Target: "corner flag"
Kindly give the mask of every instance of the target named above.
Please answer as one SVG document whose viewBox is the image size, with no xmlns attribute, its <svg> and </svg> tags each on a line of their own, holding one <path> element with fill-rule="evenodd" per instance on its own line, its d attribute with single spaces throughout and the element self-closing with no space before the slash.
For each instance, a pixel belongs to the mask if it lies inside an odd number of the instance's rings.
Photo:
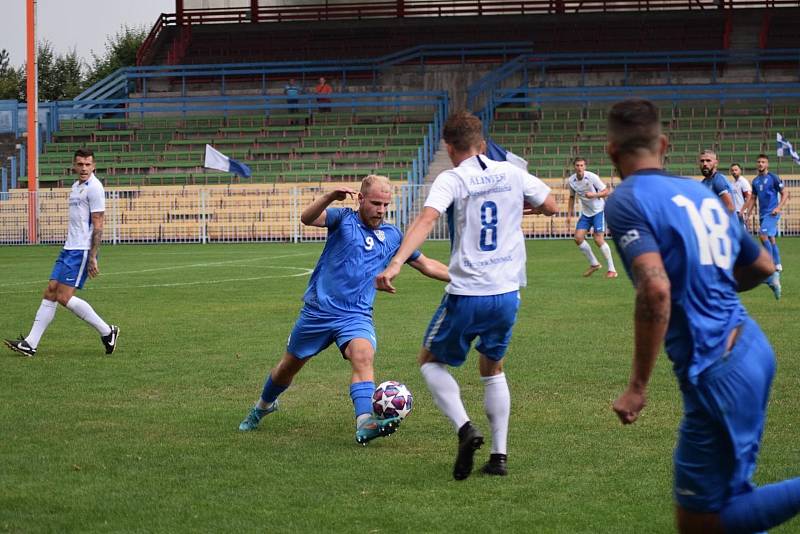
<svg viewBox="0 0 800 534">
<path fill-rule="evenodd" d="M 507 161 L 528 172 L 528 162 L 522 158 L 505 149 L 490 139 L 487 142 L 487 151 L 486 156 L 493 161 Z"/>
<path fill-rule="evenodd" d="M 205 154 L 204 167 L 221 171 L 234 173 L 242 177 L 249 178 L 251 175 L 251 169 L 245 164 L 226 156 L 206 143 Z"/>
</svg>

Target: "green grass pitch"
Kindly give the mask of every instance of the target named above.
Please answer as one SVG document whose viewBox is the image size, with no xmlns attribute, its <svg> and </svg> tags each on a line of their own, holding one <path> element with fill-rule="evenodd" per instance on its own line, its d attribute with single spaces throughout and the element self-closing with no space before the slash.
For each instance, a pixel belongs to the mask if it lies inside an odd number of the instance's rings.
<svg viewBox="0 0 800 534">
<path fill-rule="evenodd" d="M 528 280 L 506 366 L 512 397 L 508 478 L 474 475 L 461 483 L 450 478 L 456 440 L 451 424 L 436 410 L 415 363 L 422 336 L 444 287 L 407 267 L 397 281 L 397 295 L 379 294 L 374 307 L 379 344 L 376 360 L 376 380 L 396 379 L 405 382 L 415 395 L 415 409 L 396 434 L 363 447 L 355 444 L 352 406 L 348 396 L 349 365 L 331 348 L 312 360 L 283 397 L 281 411 L 266 418 L 257 432 L 242 434 L 236 427 L 259 393 L 267 371 L 282 353 L 321 244 L 105 246 L 101 252 L 101 274 L 80 293 L 106 319 L 122 327 L 119 350 L 106 358 L 97 333 L 61 308 L 32 360 L 0 350 L 0 532 L 491 532 L 672 532 L 671 457 L 681 406 L 668 360 L 662 354 L 652 380 L 648 406 L 635 426 L 621 427 L 609 406 L 626 382 L 631 360 L 633 291 L 628 279 L 581 278 L 586 262 L 571 241 L 529 241 Z M 759 484 L 800 475 L 800 372 L 795 331 L 800 291 L 800 240 L 780 239 L 785 269 L 783 301 L 776 303 L 765 285 L 742 297 L 775 345 L 779 361 L 757 480 Z M 28 332 L 58 247 L 0 247 L 0 335 L 11 338 Z M 455 370 L 469 414 L 488 437 L 475 353 L 462 368 Z M 447 243 L 427 243 L 425 253 L 445 261 Z M 799 519 L 774 532 L 800 532 Z M 488 442 L 476 457 L 479 466 L 488 456 Z"/>
</svg>

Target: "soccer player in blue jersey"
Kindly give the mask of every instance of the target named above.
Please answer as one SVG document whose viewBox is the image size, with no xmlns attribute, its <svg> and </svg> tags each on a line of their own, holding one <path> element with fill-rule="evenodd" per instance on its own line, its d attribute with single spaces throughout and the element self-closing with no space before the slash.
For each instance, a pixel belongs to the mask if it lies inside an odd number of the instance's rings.
<svg viewBox="0 0 800 534">
<path fill-rule="evenodd" d="M 372 316 L 372 307 L 376 292 L 373 280 L 394 255 L 401 243 L 402 235 L 397 227 L 383 221 L 392 198 L 391 184 L 386 177 L 371 175 L 362 180 L 360 193 L 343 186 L 321 196 L 302 211 L 301 220 L 307 226 L 324 227 L 328 229 L 327 241 L 311 277 L 303 298 L 304 304 L 287 344 L 285 354 L 268 375 L 260 397 L 238 428 L 243 431 L 255 430 L 263 416 L 278 410 L 278 396 L 289 387 L 294 377 L 311 358 L 335 342 L 343 357 L 350 362 L 352 370 L 350 393 L 356 416 L 356 442 L 364 444 L 375 438 L 393 433 L 399 424 L 399 418 L 377 419 L 372 416 L 372 396 L 375 389 L 373 363 L 377 342 Z M 449 282 L 447 266 L 416 251 L 408 259 L 407 263 L 427 276 Z M 358 209 L 328 207 L 332 202 L 344 200 L 355 195 L 358 199 Z"/>
<path fill-rule="evenodd" d="M 104 188 L 94 173 L 95 168 L 94 153 L 88 149 L 77 149 L 73 159 L 73 169 L 77 176 L 69 195 L 69 217 L 66 241 L 56 261 L 29 334 L 16 340 L 6 339 L 5 344 L 14 351 L 28 357 L 35 356 L 40 339 L 54 318 L 59 303 L 96 329 L 100 335 L 106 354 L 112 354 L 116 348 L 120 330 L 118 326 L 107 324 L 95 311 L 89 303 L 75 296 L 76 289 L 82 289 L 88 277 L 95 277 L 100 273 L 97 258 L 103 234 L 105 203 Z"/>
<path fill-rule="evenodd" d="M 778 271 L 782 271 L 780 253 L 776 242 L 776 238 L 781 212 L 789 199 L 789 194 L 779 176 L 769 171 L 769 160 L 765 154 L 760 154 L 755 162 L 758 174 L 752 181 L 752 187 L 755 194 L 751 195 L 744 207 L 745 212 L 749 214 L 757 199 L 759 208 L 759 237 L 763 245 L 771 255 Z"/>
<path fill-rule="evenodd" d="M 455 480 L 465 480 L 472 472 L 475 451 L 483 445 L 483 435 L 471 421 L 462 402 L 459 385 L 446 367 L 463 365 L 474 339 L 479 338 L 476 348 L 480 354 L 479 371 L 484 387 L 484 406 L 492 434 L 492 449 L 488 461 L 481 470 L 484 474 L 502 476 L 507 474 L 507 438 L 510 408 L 510 394 L 503 367 L 520 301 L 519 287 L 526 285 L 526 248 L 521 226 L 523 211 L 534 213 L 553 214 L 558 208 L 548 186 L 512 163 L 493 161 L 481 155 L 485 152 L 481 121 L 466 111 L 449 117 L 444 127 L 443 136 L 454 168 L 440 173 L 432 185 L 423 210 L 410 227 L 396 256 L 375 280 L 379 289 L 394 293 L 393 279 L 399 274 L 401 266 L 425 240 L 441 214 L 447 213 L 451 231 L 450 283 L 445 288 L 446 293 L 426 332 L 418 360 L 422 374 L 438 408 L 449 418 L 458 436 L 458 447 L 453 472 Z"/>
<path fill-rule="evenodd" d="M 715 152 L 708 150 L 704 150 L 699 156 L 700 171 L 703 176 L 702 183 L 716 194 L 717 194 L 725 207 L 732 214 L 735 210 L 735 206 L 733 200 L 733 190 L 728 180 L 722 173 L 718 172 L 718 158 Z"/>
<path fill-rule="evenodd" d="M 683 395 L 684 412 L 674 457 L 674 494 L 679 531 L 701 533 L 761 532 L 790 519 L 800 511 L 800 477 L 757 488 L 752 484 L 775 366 L 775 354 L 764 334 L 739 301 L 737 292 L 751 289 L 776 270 L 767 252 L 751 239 L 711 191 L 691 179 L 669 175 L 661 169 L 668 142 L 662 133 L 657 109 L 650 101 L 633 99 L 614 104 L 608 118 L 608 152 L 624 180 L 607 202 L 606 216 L 625 267 L 635 286 L 634 351 L 632 370 L 627 388 L 612 404 L 623 425 L 635 422 L 645 405 L 647 385 L 663 342 Z"/>
</svg>

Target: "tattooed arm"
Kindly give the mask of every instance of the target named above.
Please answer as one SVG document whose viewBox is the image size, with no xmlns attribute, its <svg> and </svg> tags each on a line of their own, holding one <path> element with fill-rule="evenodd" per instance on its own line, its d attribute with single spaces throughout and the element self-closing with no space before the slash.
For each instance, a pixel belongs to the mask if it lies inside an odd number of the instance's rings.
<svg viewBox="0 0 800 534">
<path fill-rule="evenodd" d="M 99 249 L 103 234 L 104 218 L 104 212 L 91 212 L 92 226 L 92 230 L 91 245 L 88 256 L 88 273 L 92 278 L 99 274 L 99 269 L 97 261 L 97 253 Z"/>
<path fill-rule="evenodd" d="M 646 391 L 648 383 L 667 330 L 671 309 L 670 282 L 664 267 L 660 253 L 648 252 L 636 257 L 631 265 L 636 291 L 635 314 L 634 318 L 635 336 L 634 358 L 629 383 L 625 391 L 613 404 L 613 408 L 624 425 L 635 422 L 646 403 Z"/>
</svg>

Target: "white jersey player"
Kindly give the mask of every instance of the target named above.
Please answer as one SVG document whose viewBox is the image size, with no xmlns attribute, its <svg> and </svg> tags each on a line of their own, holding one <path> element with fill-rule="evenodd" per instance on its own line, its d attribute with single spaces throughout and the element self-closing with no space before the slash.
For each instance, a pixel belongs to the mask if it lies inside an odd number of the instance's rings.
<svg viewBox="0 0 800 534">
<path fill-rule="evenodd" d="M 741 222 L 744 223 L 745 214 L 743 212 L 743 208 L 745 203 L 752 193 L 752 187 L 750 183 L 746 178 L 742 176 L 742 167 L 737 163 L 735 163 L 730 166 L 730 171 L 732 182 L 733 197 L 734 209 Z"/>
<path fill-rule="evenodd" d="M 55 263 L 29 335 L 16 340 L 6 339 L 5 344 L 14 351 L 29 357 L 36 355 L 39 341 L 55 315 L 58 302 L 95 328 L 100 335 L 106 354 L 110 354 L 116 349 L 119 332 L 119 327 L 107 324 L 94 310 L 89 303 L 75 296 L 75 291 L 82 288 L 87 278 L 98 275 L 97 254 L 102 237 L 105 206 L 105 198 L 103 186 L 94 174 L 95 166 L 93 151 L 79 148 L 74 155 L 73 168 L 78 178 L 71 188 L 69 199 L 69 218 L 67 236 L 64 246 Z"/>
<path fill-rule="evenodd" d="M 423 243 L 438 218 L 447 212 L 451 228 L 452 249 L 449 270 L 451 280 L 441 304 L 435 313 L 424 336 L 419 358 L 422 374 L 439 409 L 450 419 L 458 433 L 459 441 L 453 475 L 458 481 L 467 478 L 472 470 L 474 453 L 483 443 L 484 438 L 468 416 L 460 396 L 459 386 L 446 367 L 463 365 L 473 340 L 480 338 L 476 348 L 480 354 L 479 370 L 485 389 L 484 403 L 492 434 L 492 451 L 482 472 L 493 475 L 505 475 L 507 471 L 507 437 L 510 408 L 510 394 L 502 368 L 519 305 L 519 287 L 525 285 L 525 244 L 521 226 L 524 201 L 536 212 L 551 216 L 557 208 L 549 187 L 537 178 L 510 163 L 493 161 L 482 155 L 485 147 L 480 119 L 463 111 L 451 116 L 445 124 L 443 135 L 454 169 L 441 173 L 434 182 L 422 212 L 409 228 L 400 248 L 386 270 L 375 279 L 378 289 L 395 292 L 392 282 L 406 258 Z"/>
<path fill-rule="evenodd" d="M 584 158 L 578 157 L 573 161 L 575 172 L 568 179 L 569 197 L 567 213 L 567 226 L 571 227 L 571 218 L 575 208 L 575 201 L 576 197 L 580 200 L 581 208 L 581 213 L 575 229 L 574 239 L 578 247 L 585 256 L 589 263 L 589 267 L 582 276 L 589 277 L 602 266 L 585 239 L 587 232 L 594 229 L 593 236 L 595 242 L 606 260 L 608 267 L 606 274 L 606 278 L 614 278 L 618 276 L 615 268 L 611 251 L 604 238 L 605 230 L 605 219 L 604 215 L 605 199 L 611 191 L 596 174 L 586 170 L 586 162 Z"/>
</svg>

